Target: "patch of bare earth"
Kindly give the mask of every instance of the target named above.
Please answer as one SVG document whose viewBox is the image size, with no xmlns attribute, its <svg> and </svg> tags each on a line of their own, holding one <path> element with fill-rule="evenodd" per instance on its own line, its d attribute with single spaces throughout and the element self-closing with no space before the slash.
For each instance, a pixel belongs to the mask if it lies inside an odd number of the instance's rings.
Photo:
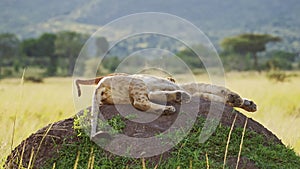
<svg viewBox="0 0 300 169">
<path fill-rule="evenodd" d="M 47 160 L 57 155 L 63 144 L 71 144 L 80 140 L 73 128 L 74 118 L 70 118 L 49 125 L 37 131 L 26 139 L 11 152 L 7 159 L 5 168 L 17 168 L 21 160 L 23 167 L 28 167 L 29 163 L 33 164 L 34 168 L 39 168 L 44 165 Z M 151 122 L 145 124 L 145 123 L 132 122 L 131 120 L 125 119 L 126 126 L 123 131 L 124 134 L 133 137 L 148 137 L 164 131 L 168 129 L 176 119 L 179 113 L 171 115 L 163 115 Z M 235 111 L 230 107 L 225 107 L 220 122 L 222 125 L 231 126 L 237 113 L 237 118 L 234 126 L 243 127 L 247 117 L 239 112 Z M 283 144 L 275 135 L 260 124 L 252 119 L 248 119 L 247 128 L 263 135 L 268 140 L 277 142 L 279 144 Z M 211 103 L 207 101 L 201 100 L 199 105 L 198 100 L 194 99 L 191 102 L 180 106 L 186 106 L 186 110 L 194 111 L 197 105 L 199 108 L 198 116 L 207 117 Z M 118 114 L 121 109 L 124 112 L 133 111 L 131 106 L 125 105 L 118 105 L 117 109 L 111 105 L 101 106 L 101 111 L 105 118 L 109 119 Z M 253 161 L 250 160 L 245 157 L 241 157 L 239 164 L 239 166 L 247 168 L 256 168 Z M 170 156 L 172 149 L 162 154 L 148 158 L 147 159 L 148 161 L 158 163 L 161 158 L 165 159 Z M 236 160 L 230 158 L 226 161 L 229 166 L 235 166 Z M 189 111 L 185 112 L 189 114 Z M 174 105 L 178 107 L 179 105 Z"/>
</svg>

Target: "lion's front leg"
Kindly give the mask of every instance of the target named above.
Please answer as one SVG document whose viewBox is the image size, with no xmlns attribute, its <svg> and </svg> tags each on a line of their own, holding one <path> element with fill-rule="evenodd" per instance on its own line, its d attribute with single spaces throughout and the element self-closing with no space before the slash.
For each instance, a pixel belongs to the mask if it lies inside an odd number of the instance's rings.
<svg viewBox="0 0 300 169">
<path fill-rule="evenodd" d="M 249 112 L 253 112 L 257 111 L 257 105 L 252 101 L 247 99 L 243 99 L 243 104 L 239 107 Z"/>
<path fill-rule="evenodd" d="M 208 100 L 212 99 L 212 101 L 217 100 L 224 100 L 221 102 L 224 102 L 234 107 L 240 106 L 243 102 L 243 100 L 237 93 L 233 92 L 228 89 L 224 87 L 209 84 L 201 83 L 186 83 L 179 86 L 181 87 L 181 88 L 191 94 L 191 95 L 200 97 Z"/>
<path fill-rule="evenodd" d="M 185 84 L 180 84 L 180 87 L 184 90 L 191 94 L 193 94 L 199 92 L 204 93 L 208 93 L 223 97 L 225 97 L 230 94 L 237 95 L 237 94 L 224 87 L 210 84 L 202 83 L 183 83 Z"/>
<path fill-rule="evenodd" d="M 180 85 L 181 88 L 189 93 L 193 96 L 202 98 L 206 100 L 224 103 L 232 107 L 236 107 L 241 108 L 247 111 L 252 112 L 256 111 L 257 108 L 255 103 L 246 99 L 241 98 L 241 96 L 234 92 L 224 87 L 209 84 L 199 83 L 188 83 Z"/>
</svg>

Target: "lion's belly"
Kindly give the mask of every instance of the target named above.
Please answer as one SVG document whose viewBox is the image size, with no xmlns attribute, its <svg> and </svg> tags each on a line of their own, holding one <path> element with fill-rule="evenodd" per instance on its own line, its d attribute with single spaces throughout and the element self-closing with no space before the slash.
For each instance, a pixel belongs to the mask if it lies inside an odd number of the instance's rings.
<svg viewBox="0 0 300 169">
<path fill-rule="evenodd" d="M 129 92 L 128 87 L 125 86 L 127 85 L 122 86 L 118 85 L 112 85 L 107 88 L 108 94 L 106 97 L 107 98 L 107 102 L 111 104 L 131 104 L 131 102 L 129 96 Z"/>
<path fill-rule="evenodd" d="M 170 91 L 177 90 L 179 89 L 178 85 L 173 82 L 168 80 L 164 78 L 160 78 L 149 76 L 150 77 L 145 77 L 141 78 L 147 87 L 149 91 Z"/>
<path fill-rule="evenodd" d="M 131 101 L 130 101 L 128 89 L 124 90 L 126 89 L 116 90 L 112 89 L 111 93 L 112 93 L 110 98 L 114 104 L 131 104 Z"/>
</svg>

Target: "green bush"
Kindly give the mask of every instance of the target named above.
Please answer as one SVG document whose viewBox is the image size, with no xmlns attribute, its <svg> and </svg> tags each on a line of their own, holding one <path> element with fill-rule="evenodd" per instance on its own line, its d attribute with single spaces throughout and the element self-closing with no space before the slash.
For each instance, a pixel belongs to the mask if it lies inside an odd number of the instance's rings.
<svg viewBox="0 0 300 169">
<path fill-rule="evenodd" d="M 277 82 L 285 82 L 289 81 L 291 77 L 296 76 L 298 75 L 294 74 L 289 74 L 283 71 L 277 70 L 272 70 L 267 73 L 267 78 L 270 80 Z"/>
<path fill-rule="evenodd" d="M 43 83 L 43 78 L 39 76 L 25 76 L 24 80 L 28 82 L 39 83 Z"/>
</svg>

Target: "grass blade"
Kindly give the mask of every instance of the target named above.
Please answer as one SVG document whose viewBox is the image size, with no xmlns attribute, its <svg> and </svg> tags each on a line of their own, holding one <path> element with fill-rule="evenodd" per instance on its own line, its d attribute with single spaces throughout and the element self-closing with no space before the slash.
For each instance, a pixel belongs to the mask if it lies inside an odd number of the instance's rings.
<svg viewBox="0 0 300 169">
<path fill-rule="evenodd" d="M 93 169 L 94 166 L 95 156 L 93 153 L 91 164 L 91 168 L 89 169 Z"/>
<path fill-rule="evenodd" d="M 13 128 L 12 132 L 11 143 L 10 149 L 12 152 L 13 148 L 15 134 L 15 130 L 16 126 L 17 115 L 19 110 L 17 109 L 15 113 L 15 115 L 13 121 Z M 20 92 L 21 91 L 19 98 L 19 105 L 16 107 L 21 107 L 22 100 L 23 96 L 23 90 L 24 80 L 26 69 L 24 69 L 22 75 L 20 84 L 21 88 Z"/>
<path fill-rule="evenodd" d="M 247 124 L 248 118 L 246 118 L 244 126 L 241 140 L 240 147 L 239 151 L 236 165 L 236 169 L 238 169 L 238 165 L 240 160 L 241 150 L 242 152 L 243 141 L 244 137 Z"/>
<path fill-rule="evenodd" d="M 80 151 L 78 151 L 76 159 L 74 165 L 74 169 L 77 169 L 78 164 L 80 155 Z"/>
<path fill-rule="evenodd" d="M 31 169 L 32 167 L 32 162 L 34 154 L 34 150 L 32 147 L 32 149 L 29 161 L 27 169 Z"/>
<path fill-rule="evenodd" d="M 93 148 L 92 146 L 89 159 L 87 169 L 90 169 L 92 164 L 93 152 Z"/>
<path fill-rule="evenodd" d="M 224 156 L 223 169 L 225 169 L 226 162 L 228 151 L 228 149 L 229 145 L 232 132 L 236 121 L 237 117 L 238 114 L 236 112 L 235 117 L 232 123 L 229 134 L 228 135 L 228 139 L 227 140 L 225 152 Z M 233 111 L 234 113 L 234 110 Z"/>
<path fill-rule="evenodd" d="M 16 113 L 13 120 L 12 134 L 11 138 L 11 142 L 10 151 L 14 150 L 13 149 L 13 147 L 15 134 L 16 118 L 16 114 L 18 113 Z"/>
<path fill-rule="evenodd" d="M 20 157 L 20 161 L 18 167 L 18 169 L 20 169 L 24 166 L 22 166 L 24 153 L 26 144 L 26 140 L 25 139 L 24 144 L 22 148 L 21 156 Z"/>
<path fill-rule="evenodd" d="M 146 169 L 145 159 L 143 157 L 142 159 L 142 168 L 145 169 Z"/>
<path fill-rule="evenodd" d="M 206 159 L 207 169 L 211 168 L 209 166 L 209 161 L 207 151 L 205 155 L 206 157 Z"/>
<path fill-rule="evenodd" d="M 56 163 L 53 163 L 53 165 L 52 169 L 55 169 L 56 165 Z"/>
<path fill-rule="evenodd" d="M 32 165 L 34 165 L 36 159 L 42 144 L 44 140 L 48 134 L 48 133 L 52 127 L 53 125 L 53 123 L 51 123 L 49 127 L 44 134 L 41 140 L 41 142 L 40 142 L 35 155 L 33 159 Z"/>
</svg>

